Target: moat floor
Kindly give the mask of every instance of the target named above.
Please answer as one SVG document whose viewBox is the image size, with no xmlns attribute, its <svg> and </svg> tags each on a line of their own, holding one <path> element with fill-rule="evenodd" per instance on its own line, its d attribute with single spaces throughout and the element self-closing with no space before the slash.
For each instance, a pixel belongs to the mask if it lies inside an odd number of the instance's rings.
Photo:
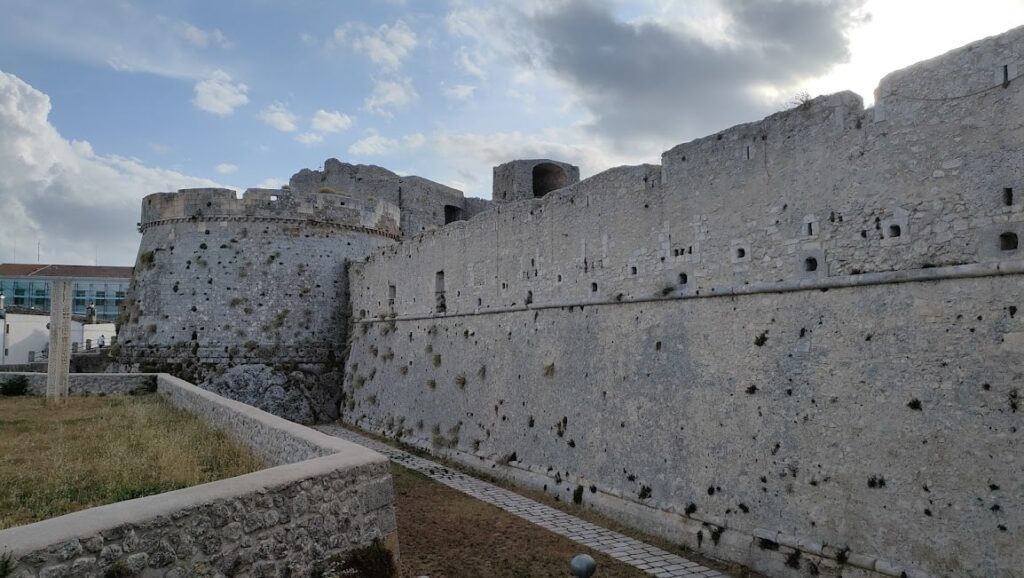
<svg viewBox="0 0 1024 578">
<path fill-rule="evenodd" d="M 588 553 L 598 561 L 598 576 L 722 577 L 726 574 L 647 543 L 597 525 L 504 488 L 494 485 L 339 426 L 318 426 L 326 433 L 366 446 L 387 456 L 400 467 L 393 468 L 403 576 L 447 576 L 567 576 L 569 562 L 575 554 Z"/>
</svg>

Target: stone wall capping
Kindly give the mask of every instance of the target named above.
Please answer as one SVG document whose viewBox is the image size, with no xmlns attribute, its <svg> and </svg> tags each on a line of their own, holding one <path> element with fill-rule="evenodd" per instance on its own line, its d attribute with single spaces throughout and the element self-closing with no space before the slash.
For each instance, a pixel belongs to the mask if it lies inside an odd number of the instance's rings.
<svg viewBox="0 0 1024 578">
<path fill-rule="evenodd" d="M 64 575 L 69 569 L 59 562 L 66 561 L 82 550 L 82 542 L 93 552 L 104 546 L 96 569 L 122 562 L 140 573 L 151 556 L 162 556 L 162 565 L 204 563 L 216 552 L 240 551 L 251 546 L 251 541 L 268 538 L 266 530 L 285 523 L 293 531 L 309 530 L 303 535 L 325 556 L 382 538 L 397 553 L 391 481 L 387 457 L 367 448 L 297 424 L 236 401 L 226 399 L 167 374 L 72 374 L 83 378 L 77 390 L 79 394 L 124 393 L 137 389 L 140 381 L 150 386 L 155 377 L 157 395 L 224 431 L 262 457 L 271 467 L 241 476 L 88 509 L 0 531 L 0 552 L 9 553 L 14 561 L 14 574 Z M 167 531 L 192 531 L 185 524 L 203 524 L 206 543 L 196 550 L 186 545 L 167 552 L 161 545 Z M 353 521 L 350 535 L 319 532 L 324 520 L 312 514 L 317 510 L 330 517 L 334 505 L 347 508 Z M 226 516 L 232 512 L 245 515 L 241 525 L 228 523 L 210 525 L 209 516 Z M 103 378 L 98 391 L 89 391 L 85 377 Z M 279 558 L 270 564 L 282 568 L 297 561 Z M 307 558 L 298 562 L 309 567 L 318 560 Z M 109 384 L 119 380 L 128 383 L 117 388 Z M 249 503 L 243 513 L 235 509 Z"/>
</svg>

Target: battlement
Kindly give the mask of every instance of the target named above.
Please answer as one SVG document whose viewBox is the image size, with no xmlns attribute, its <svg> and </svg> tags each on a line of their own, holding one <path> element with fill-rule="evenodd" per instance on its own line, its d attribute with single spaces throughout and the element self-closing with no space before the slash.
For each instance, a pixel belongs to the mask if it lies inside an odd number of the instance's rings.
<svg viewBox="0 0 1024 578">
<path fill-rule="evenodd" d="M 249 188 L 240 199 L 233 190 L 217 188 L 180 189 L 177 193 L 157 193 L 146 196 L 142 204 L 142 215 L 139 228 L 142 232 L 155 225 L 188 221 L 245 221 L 266 220 L 337 226 L 373 232 L 392 237 L 398 237 L 401 213 L 398 206 L 385 200 L 372 197 L 360 198 L 330 190 L 319 192 L 294 192 L 288 188 L 276 189 Z"/>
</svg>

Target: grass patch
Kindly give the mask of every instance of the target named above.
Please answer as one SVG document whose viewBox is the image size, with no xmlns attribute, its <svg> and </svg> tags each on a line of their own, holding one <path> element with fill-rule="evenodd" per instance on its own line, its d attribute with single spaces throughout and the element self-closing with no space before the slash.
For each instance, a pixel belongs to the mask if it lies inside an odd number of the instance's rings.
<svg viewBox="0 0 1024 578">
<path fill-rule="evenodd" d="M 172 407 L 154 393 L 128 396 L 71 397 L 64 407 L 46 407 L 39 397 L 0 397 L 0 484 L 0 529 L 21 525 L 97 506 L 178 489 L 256 471 L 263 466 L 249 451 L 189 413 Z"/>
</svg>

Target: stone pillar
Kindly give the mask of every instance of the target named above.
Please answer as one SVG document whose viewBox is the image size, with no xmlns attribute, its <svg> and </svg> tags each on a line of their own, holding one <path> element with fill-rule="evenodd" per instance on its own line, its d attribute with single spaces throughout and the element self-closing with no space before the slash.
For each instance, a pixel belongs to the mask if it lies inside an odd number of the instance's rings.
<svg viewBox="0 0 1024 578">
<path fill-rule="evenodd" d="M 48 369 L 47 386 L 47 401 L 61 401 L 67 396 L 69 387 L 69 372 L 71 348 L 70 340 L 71 326 L 72 294 L 72 284 L 70 280 L 52 280 L 51 285 L 51 302 Z"/>
</svg>

